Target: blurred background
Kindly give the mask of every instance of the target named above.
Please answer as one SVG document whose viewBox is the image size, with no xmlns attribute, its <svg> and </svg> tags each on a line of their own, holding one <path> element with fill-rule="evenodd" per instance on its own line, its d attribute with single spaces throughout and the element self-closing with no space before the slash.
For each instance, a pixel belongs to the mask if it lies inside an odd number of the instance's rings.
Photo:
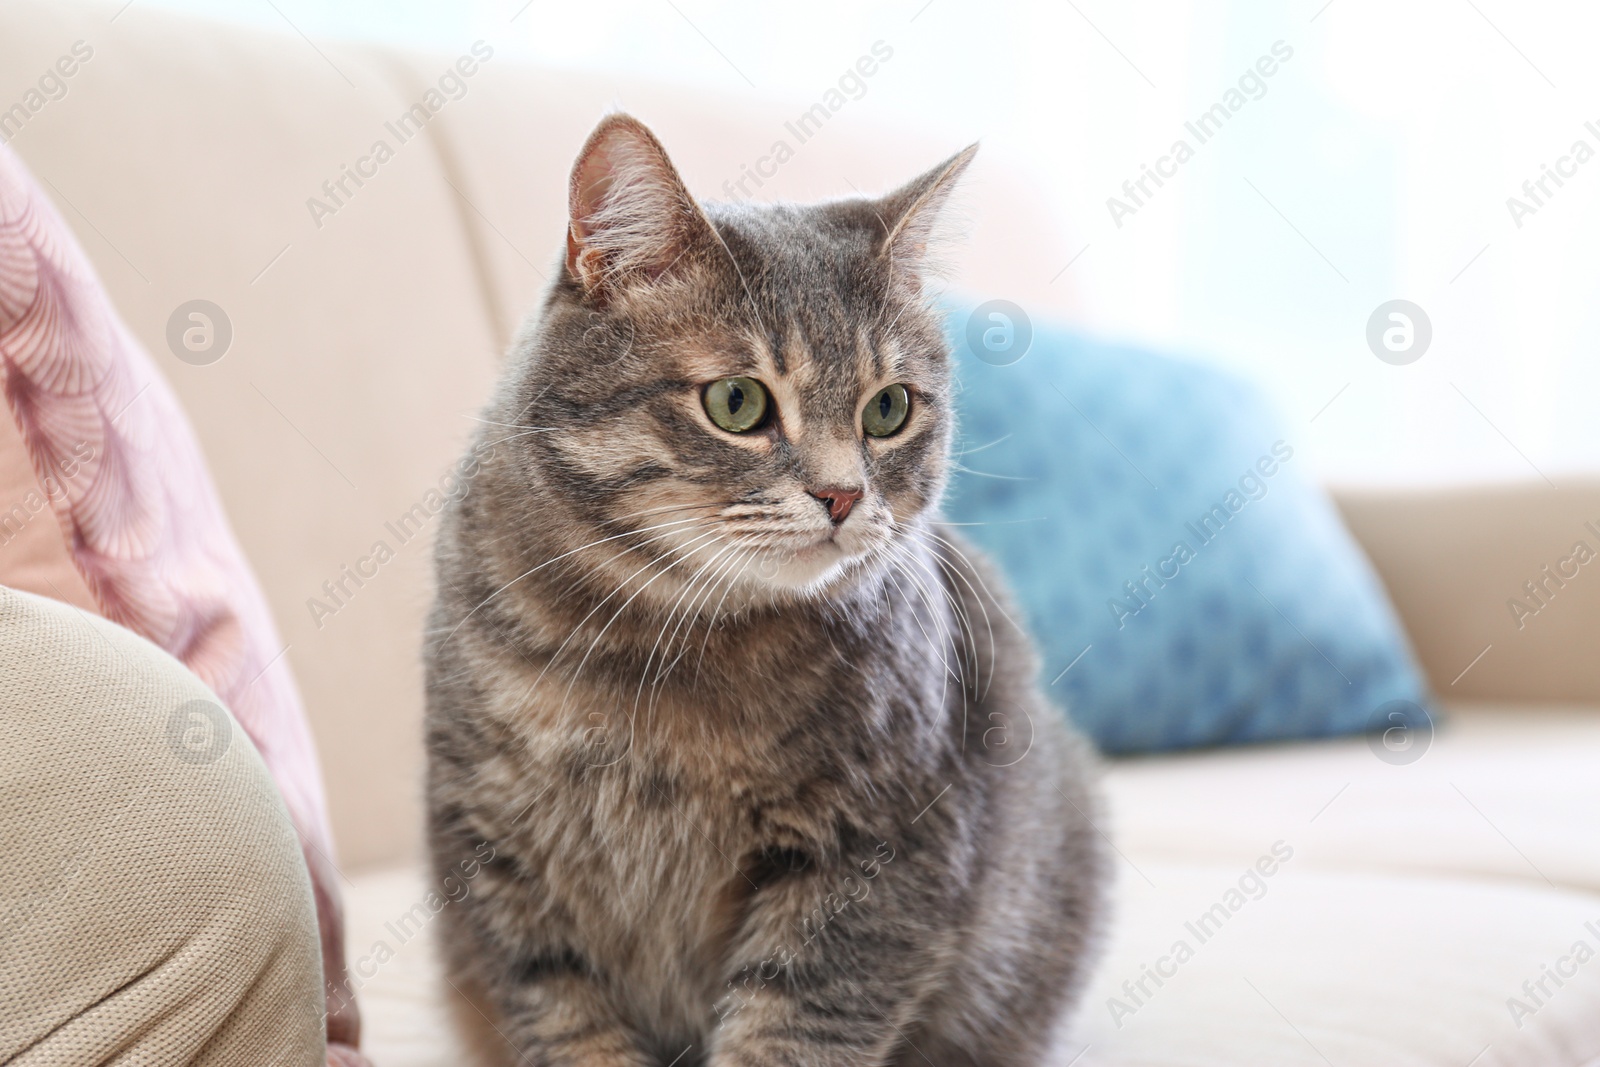
<svg viewBox="0 0 1600 1067">
<path fill-rule="evenodd" d="M 1600 468 L 1600 422 L 1587 413 L 1600 381 L 1595 310 L 1598 165 L 1563 164 L 1574 173 L 1530 198 L 1521 186 L 1555 168 L 1580 139 L 1600 151 L 1600 134 L 1587 129 L 1597 75 L 1586 49 L 1600 27 L 1600 11 L 1576 2 L 1314 0 L 984 3 L 943 0 L 747 4 L 730 0 L 626 0 L 598 5 L 519 0 L 317 0 L 134 0 L 324 42 L 367 41 L 454 54 L 481 38 L 502 54 L 618 82 L 615 103 L 648 114 L 650 101 L 624 84 L 643 78 L 711 92 L 728 105 L 799 115 L 880 40 L 893 55 L 831 119 L 827 136 L 894 125 L 948 148 L 981 138 L 987 170 L 1005 167 L 1036 184 L 1027 211 L 1048 214 L 1037 231 L 1009 233 L 1010 240 L 1049 239 L 1054 247 L 1025 250 L 1053 264 L 1033 303 L 1053 302 L 1094 332 L 1164 346 L 1241 369 L 1269 388 L 1287 420 L 1306 420 L 1305 452 L 1327 481 L 1367 485 L 1541 479 Z M 1412 366 L 1375 361 L 1365 339 L 1369 316 L 1391 298 L 1415 302 L 1432 322 L 1432 345 Z M 1204 144 L 1186 130 L 1275 48 L 1292 56 L 1242 91 L 1246 103 Z M 1123 192 L 1182 138 L 1195 153 L 1140 206 Z M 1111 196 L 1136 210 L 1114 219 Z M 1514 216 L 1508 197 L 1535 209 Z"/>
<path fill-rule="evenodd" d="M 1532 1026 L 1505 1010 L 1507 996 L 1597 929 L 1600 581 L 1585 575 L 1600 543 L 1600 326 L 1590 294 L 1600 289 L 1600 76 L 1591 56 L 1600 8 L 1556 0 L 1160 0 L 809 0 L 805 4 L 686 0 L 0 0 L 0 138 L 77 241 L 123 325 L 133 381 L 170 384 L 275 623 L 244 650 L 299 687 L 318 750 L 354 955 L 384 940 L 422 894 L 422 637 L 434 583 L 429 546 L 461 456 L 519 325 L 558 269 L 572 159 L 602 114 L 623 107 L 652 126 L 699 197 L 808 200 L 888 191 L 976 140 L 984 147 L 965 180 L 949 305 L 1000 301 L 1039 328 L 1031 359 L 987 359 L 965 321 L 960 456 L 983 450 L 945 503 L 1006 566 L 1044 651 L 1047 695 L 1112 725 L 1156 723 L 1150 743 L 1107 750 L 1204 748 L 1111 759 L 1106 780 L 1122 912 L 1085 1033 L 1096 1063 L 1427 1063 L 1442 1066 L 1600 1063 L 1600 970 L 1586 970 Z M 1277 841 L 1294 845 L 1296 870 L 1136 1026 L 1103 1008 Z M 391 1067 L 455 1065 L 422 938 L 362 992 L 374 1062 Z M 79 381 L 39 360 L 32 318 L 0 330 L 7 398 L 78 400 Z M 55 294 L 17 244 L 51 240 L 0 188 L 0 261 L 48 312 Z M 182 433 L 135 395 L 99 426 L 108 441 Z M 1175 577 L 1163 568 L 1198 516 L 1219 514 L 1230 530 Z M 1154 564 L 1170 581 L 1148 604 L 1131 589 Z M 217 602 L 254 603 L 245 579 Z M 309 758 L 289 780 L 316 793 Z M 0 523 L 19 498 L 0 481 Z"/>
</svg>

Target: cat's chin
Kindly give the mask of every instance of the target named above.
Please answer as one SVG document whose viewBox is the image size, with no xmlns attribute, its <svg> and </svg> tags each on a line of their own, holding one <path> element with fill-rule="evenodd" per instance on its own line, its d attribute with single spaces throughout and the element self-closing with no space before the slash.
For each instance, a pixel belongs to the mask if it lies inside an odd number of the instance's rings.
<svg viewBox="0 0 1600 1067">
<path fill-rule="evenodd" d="M 828 594 L 858 570 L 859 555 L 832 538 L 796 550 L 790 549 L 772 553 L 759 561 L 747 571 L 744 580 L 745 594 L 751 602 L 775 602 L 814 599 Z"/>
<path fill-rule="evenodd" d="M 771 588 L 774 592 L 791 594 L 819 590 L 827 585 L 845 569 L 851 555 L 835 540 L 824 540 L 800 549 L 775 553 L 760 562 L 753 571 L 758 582 Z"/>
</svg>

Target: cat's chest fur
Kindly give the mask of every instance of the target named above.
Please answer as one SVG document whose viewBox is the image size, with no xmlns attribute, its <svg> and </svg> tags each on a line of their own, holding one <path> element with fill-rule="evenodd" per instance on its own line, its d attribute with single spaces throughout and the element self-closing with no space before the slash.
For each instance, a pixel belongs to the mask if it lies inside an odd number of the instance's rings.
<svg viewBox="0 0 1600 1067">
<path fill-rule="evenodd" d="M 803 858 L 838 848 L 838 818 L 878 784 L 870 726 L 891 718 L 890 703 L 858 684 L 841 693 L 838 679 L 801 684 L 778 702 L 754 687 L 741 697 L 706 699 L 706 685 L 638 692 L 601 670 L 575 681 L 502 659 L 491 718 L 501 735 L 490 759 L 475 767 L 476 795 L 497 797 L 496 811 L 480 812 L 500 854 L 527 878 L 529 890 L 515 910 L 516 933 L 533 957 L 557 944 L 604 966 L 651 1025 L 692 1035 L 718 996 L 729 944 L 774 855 Z M 815 727 L 820 717 L 844 719 L 868 728 L 824 733 Z"/>
</svg>

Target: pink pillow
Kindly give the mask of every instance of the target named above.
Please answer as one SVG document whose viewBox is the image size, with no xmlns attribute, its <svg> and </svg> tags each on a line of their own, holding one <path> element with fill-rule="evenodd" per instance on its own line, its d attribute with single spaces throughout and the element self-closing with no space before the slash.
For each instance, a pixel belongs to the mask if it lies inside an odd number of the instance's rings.
<svg viewBox="0 0 1600 1067">
<path fill-rule="evenodd" d="M 56 210 L 9 148 L 0 145 L 0 386 L 38 480 L 51 488 L 46 495 L 71 559 L 103 616 L 147 638 L 184 663 L 224 701 L 265 760 L 301 838 L 316 893 L 329 985 L 343 977 L 341 918 L 331 859 L 333 848 L 317 757 L 299 696 L 266 602 L 225 518 L 196 439 L 172 391 L 110 304 L 87 257 Z M 343 1025 L 330 1018 L 330 1034 L 355 1044 L 353 1007 Z"/>
</svg>

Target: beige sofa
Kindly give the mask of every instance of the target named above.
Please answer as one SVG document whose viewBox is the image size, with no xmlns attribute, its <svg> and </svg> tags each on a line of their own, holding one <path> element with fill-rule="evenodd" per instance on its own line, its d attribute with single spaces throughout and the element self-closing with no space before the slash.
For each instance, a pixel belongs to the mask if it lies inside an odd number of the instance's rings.
<svg viewBox="0 0 1600 1067">
<path fill-rule="evenodd" d="M 379 1067 L 461 1063 L 430 962 L 428 882 L 419 862 L 419 633 L 429 593 L 426 496 L 462 445 L 517 320 L 545 283 L 561 235 L 565 171 L 585 132 L 609 105 L 629 106 L 658 129 L 695 188 L 710 196 L 770 147 L 795 103 L 747 104 L 518 66 L 498 50 L 404 143 L 388 128 L 474 46 L 464 39 L 425 57 L 232 29 L 143 8 L 11 0 L 0 11 L 0 108 L 7 108 L 81 40 L 93 53 L 43 106 L 0 118 L 0 130 L 52 192 L 131 326 L 162 363 L 194 419 L 228 509 L 282 625 L 321 749 L 349 904 L 351 965 L 363 986 L 368 1048 Z M 1436 687 L 1452 711 L 1420 760 L 1385 762 L 1361 739 L 1119 761 L 1108 772 L 1120 905 L 1098 981 L 1061 1048 L 1061 1064 L 1577 1065 L 1600 1057 L 1600 898 L 1600 579 L 1580 574 L 1519 630 L 1505 604 L 1600 519 L 1600 486 L 1541 485 L 1413 494 L 1339 493 L 1340 505 L 1389 586 Z M 1072 313 L 1071 293 L 1050 281 L 1073 252 L 1030 211 L 1031 185 L 995 160 L 981 160 L 972 192 L 972 240 L 958 284 L 1044 312 Z M 953 146 L 863 127 L 845 110 L 771 179 L 761 194 L 800 198 L 887 187 Z M 233 345 L 219 362 L 196 367 L 167 352 L 167 317 L 196 297 L 220 304 L 233 323 Z M 352 596 L 330 599 L 322 587 L 383 538 L 397 553 Z M 388 526 L 408 513 L 422 530 L 399 539 Z M 395 149 L 382 164 L 369 159 L 379 138 Z"/>
</svg>

